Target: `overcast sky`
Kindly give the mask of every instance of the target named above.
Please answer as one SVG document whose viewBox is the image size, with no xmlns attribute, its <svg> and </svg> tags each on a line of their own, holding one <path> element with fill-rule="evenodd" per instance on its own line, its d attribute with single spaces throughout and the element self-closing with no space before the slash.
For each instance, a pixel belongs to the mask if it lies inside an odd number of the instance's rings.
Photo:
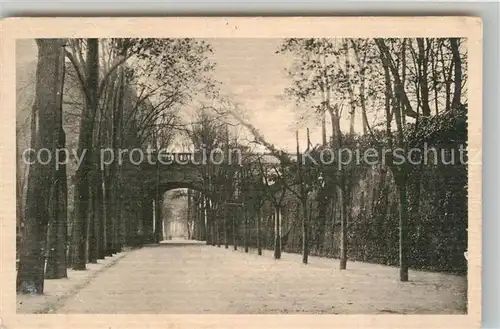
<svg viewBox="0 0 500 329">
<path fill-rule="evenodd" d="M 295 118 L 293 102 L 283 100 L 284 90 L 290 82 L 286 76 L 285 69 L 291 62 L 285 56 L 275 53 L 282 41 L 278 39 L 212 39 L 207 41 L 213 46 L 214 52 L 213 58 L 216 63 L 215 78 L 221 82 L 221 93 L 230 95 L 231 99 L 235 101 L 254 126 L 259 129 L 269 142 L 291 150 L 295 149 Z"/>
</svg>

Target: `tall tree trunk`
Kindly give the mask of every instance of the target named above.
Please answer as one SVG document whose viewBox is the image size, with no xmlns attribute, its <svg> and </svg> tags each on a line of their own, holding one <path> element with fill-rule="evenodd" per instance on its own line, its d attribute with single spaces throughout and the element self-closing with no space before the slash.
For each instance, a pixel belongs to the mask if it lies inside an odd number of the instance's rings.
<svg viewBox="0 0 500 329">
<path fill-rule="evenodd" d="M 161 211 L 163 200 L 162 196 L 158 193 L 157 193 L 155 201 L 155 215 L 154 238 L 154 242 L 157 243 L 161 242 L 163 239 L 163 221 Z"/>
<path fill-rule="evenodd" d="M 340 222 L 341 226 L 340 239 L 340 269 L 345 271 L 347 262 L 347 209 L 345 193 L 345 176 L 344 169 L 340 166 L 338 173 L 337 193 L 339 201 L 340 207 Z M 330 105 L 329 107 L 332 114 L 332 119 L 335 123 L 336 137 L 336 143 L 338 148 L 342 150 L 343 144 L 343 138 L 342 133 L 340 129 L 339 117 L 338 112 L 338 105 L 333 109 Z"/>
<path fill-rule="evenodd" d="M 16 286 L 17 293 L 42 294 L 44 285 L 45 249 L 48 219 L 50 218 L 50 195 L 51 183 L 55 166 L 55 160 L 53 156 L 48 164 L 42 164 L 37 161 L 31 165 L 28 178 L 29 182 L 26 207 L 24 234 L 21 244 L 19 269 L 17 273 Z M 60 125 L 56 124 L 60 117 L 60 109 L 58 105 L 58 97 L 60 76 L 59 72 L 61 48 L 64 42 L 60 39 L 37 39 L 38 57 L 36 75 L 35 98 L 34 106 L 38 115 L 38 132 L 31 132 L 36 134 L 36 150 L 47 148 L 53 155 L 60 138 Z"/>
<path fill-rule="evenodd" d="M 320 253 L 323 251 L 324 246 L 326 222 L 328 200 L 322 187 L 318 192 L 318 198 L 319 196 L 318 205 L 317 228 L 315 232 L 316 248 L 317 252 Z"/>
<path fill-rule="evenodd" d="M 228 235 L 228 220 L 229 212 L 228 203 L 230 200 L 230 193 L 232 185 L 232 179 L 225 179 L 224 184 L 223 198 L 224 198 L 223 202 L 224 206 L 224 241 L 225 247 L 227 250 L 229 246 Z M 229 157 L 230 159 L 230 154 L 229 143 L 230 145 L 229 136 L 229 130 L 227 122 L 225 125 L 225 135 L 224 146 L 225 150 L 224 151 L 227 161 L 224 162 L 224 167 L 225 175 L 229 178 L 232 174 L 230 168 Z"/>
<path fill-rule="evenodd" d="M 48 255 L 45 276 L 46 279 L 52 279 L 67 278 L 67 244 L 68 240 L 67 223 L 67 188 L 66 165 L 62 164 L 57 171 L 56 177 L 57 181 L 54 187 L 55 193 L 51 195 L 57 202 L 52 209 L 52 214 L 51 218 L 52 222 L 49 226 L 49 234 Z M 61 138 L 64 141 L 65 136 Z M 64 132 L 61 133 L 64 136 Z"/>
<path fill-rule="evenodd" d="M 322 145 L 324 148 L 327 144 L 326 129 L 326 115 L 325 111 L 322 111 L 321 116 L 321 129 L 322 135 Z"/>
<path fill-rule="evenodd" d="M 247 186 L 248 172 L 246 166 L 242 166 L 240 171 L 241 183 L 241 192 L 242 206 L 241 208 L 243 217 L 243 221 L 244 227 L 243 226 L 244 233 L 243 231 L 244 237 L 244 252 L 248 254 L 249 248 L 249 236 L 248 217 Z"/>
<path fill-rule="evenodd" d="M 380 53 L 380 57 L 382 61 L 384 67 L 387 67 L 391 72 L 394 79 L 394 88 L 398 98 L 403 105 L 402 108 L 404 116 L 405 115 L 416 119 L 417 113 L 413 109 L 411 104 L 405 91 L 404 83 L 405 81 L 401 79 L 398 69 L 394 64 L 390 51 L 385 43 L 384 39 L 376 38 L 375 41 L 379 49 Z M 403 42 L 403 47 L 404 49 L 405 40 Z"/>
<path fill-rule="evenodd" d="M 447 70 L 445 60 L 445 56 L 443 51 L 443 47 L 442 46 L 439 48 L 440 52 L 440 63 L 441 61 L 443 79 L 445 86 L 445 110 L 449 112 L 451 105 L 451 100 L 450 102 L 451 96 L 451 71 L 453 67 L 453 60 L 450 61 L 450 66 L 448 74 L 447 75 Z"/>
<path fill-rule="evenodd" d="M 192 233 L 190 229 L 192 206 L 192 194 L 191 189 L 188 189 L 187 194 L 187 223 L 188 237 L 189 241 L 191 239 L 191 235 Z"/>
<path fill-rule="evenodd" d="M 156 209 L 157 205 L 155 200 L 147 196 L 143 201 L 143 206 L 142 206 L 144 210 L 143 215 L 143 236 L 142 243 L 150 243 L 154 241 L 154 237 L 153 222 L 156 215 Z"/>
<path fill-rule="evenodd" d="M 308 262 L 309 248 L 309 217 L 307 203 L 307 196 L 306 196 L 302 198 L 302 211 L 303 213 L 302 218 L 303 216 L 302 225 L 302 249 L 303 253 L 302 262 L 305 264 L 309 263 Z"/>
<path fill-rule="evenodd" d="M 115 173 L 115 163 L 114 160 L 111 164 L 106 166 L 102 171 L 103 180 L 104 184 L 103 189 L 103 204 L 105 234 L 105 256 L 112 256 L 113 252 L 113 238 L 114 204 L 113 205 L 114 199 L 112 196 L 114 191 Z M 107 135 L 107 146 L 113 149 L 114 153 L 116 150 L 116 144 L 115 146 L 116 138 L 116 130 L 115 126 L 116 116 L 115 112 L 117 95 L 117 82 L 120 79 L 117 79 L 114 74 L 110 81 L 111 81 L 107 86 L 106 106 L 108 114 L 108 126 L 106 132 L 110 131 Z"/>
<path fill-rule="evenodd" d="M 355 121 L 355 108 L 354 99 L 354 95 L 352 91 L 349 92 L 351 96 L 349 97 L 351 98 L 350 105 L 351 107 L 349 121 L 350 119 L 349 130 L 349 134 L 354 135 L 355 131 L 354 129 Z"/>
<path fill-rule="evenodd" d="M 192 211 L 191 209 L 192 217 L 192 226 L 191 239 L 195 240 L 199 240 L 199 221 L 197 207 L 197 201 L 196 192 L 192 191 Z M 166 236 L 165 233 L 164 236 Z"/>
<path fill-rule="evenodd" d="M 130 197 L 129 195 L 125 194 L 126 193 L 123 188 L 123 178 L 122 167 L 120 166 L 117 172 L 117 190 L 119 193 L 117 197 L 118 214 L 116 218 L 117 222 L 116 223 L 117 228 L 115 232 L 115 252 L 117 253 L 121 252 L 125 242 L 126 228 L 128 216 L 128 212 L 125 210 L 125 206 Z"/>
<path fill-rule="evenodd" d="M 234 213 L 233 213 L 231 217 L 232 217 L 232 232 L 233 246 L 234 250 L 237 250 L 238 246 L 237 236 L 236 225 L 236 217 Z"/>
<path fill-rule="evenodd" d="M 401 180 L 398 184 L 399 202 L 400 209 L 399 216 L 399 247 L 400 251 L 399 255 L 400 269 L 400 281 L 408 281 L 408 256 L 407 258 L 408 250 L 408 216 L 407 193 L 407 174 L 405 168 L 401 176 Z"/>
<path fill-rule="evenodd" d="M 366 60 L 368 51 L 368 47 L 363 50 L 363 46 L 356 41 L 351 39 L 352 48 L 354 51 L 354 56 L 358 64 L 359 68 L 360 81 L 359 82 L 359 93 L 361 110 L 362 122 L 363 133 L 366 134 L 369 130 L 368 120 L 366 112 L 366 97 L 365 93 L 366 85 Z M 367 45 L 368 41 L 366 39 L 364 47 L 368 46 Z M 361 58 L 361 51 L 363 51 L 363 55 Z"/>
<path fill-rule="evenodd" d="M 408 171 L 408 163 L 403 163 L 399 170 L 400 180 L 399 192 L 400 214 L 399 225 L 400 235 L 399 233 L 400 264 L 400 281 L 408 281 L 408 214 L 407 193 Z M 399 93 L 398 98 L 394 105 L 396 106 L 395 113 L 396 113 L 395 118 L 397 127 L 398 139 L 398 147 L 405 149 L 405 155 L 408 148 L 404 136 L 405 111 L 401 111 L 404 107 L 404 102 Z M 403 50 L 401 58 L 402 62 L 402 74 L 403 78 L 402 87 L 404 92 L 404 86 L 406 71 L 406 58 L 405 53 L 406 39 L 403 42 Z M 419 112 L 417 107 L 416 124 L 418 127 L 419 116 Z"/>
<path fill-rule="evenodd" d="M 220 206 L 218 202 L 217 203 L 215 208 L 216 210 L 214 215 L 215 219 L 215 231 L 216 243 L 217 247 L 220 247 L 221 245 L 220 232 Z"/>
<path fill-rule="evenodd" d="M 322 246 L 323 252 L 327 255 L 331 252 L 332 256 L 333 254 L 333 249 L 330 249 L 330 244 L 327 245 L 328 238 L 331 236 L 333 239 L 335 229 L 334 225 L 335 225 L 334 221 L 333 210 L 334 205 L 333 204 L 332 198 L 328 198 L 326 202 L 325 214 L 324 229 L 324 234 Z M 329 229 L 331 224 L 331 231 L 327 230 Z"/>
<path fill-rule="evenodd" d="M 154 242 L 157 243 L 161 242 L 163 239 L 163 220 L 162 216 L 161 211 L 163 204 L 163 196 L 160 190 L 160 179 L 159 162 L 157 162 L 156 184 L 155 203 L 156 201 L 155 212 L 155 219 Z"/>
<path fill-rule="evenodd" d="M 454 91 L 453 98 L 451 106 L 451 109 L 456 109 L 460 105 L 462 78 L 461 59 L 459 49 L 459 38 L 450 38 L 450 41 L 453 58 L 454 64 Z"/>
<path fill-rule="evenodd" d="M 227 203 L 227 199 L 226 197 L 226 201 L 224 204 L 224 244 L 226 249 L 228 249 L 229 245 L 228 230 L 228 223 L 229 211 Z M 227 191 L 226 194 L 227 196 Z"/>
<path fill-rule="evenodd" d="M 345 52 L 345 69 L 346 79 L 348 86 L 348 91 L 350 102 L 349 101 L 350 105 L 351 108 L 349 113 L 350 117 L 349 116 L 350 123 L 349 128 L 349 132 L 352 136 L 354 134 L 355 114 L 355 109 L 356 111 L 355 105 L 354 92 L 352 84 L 350 77 L 351 66 L 349 58 L 350 57 L 348 44 L 346 40 L 344 39 L 343 43 L 343 47 Z"/>
<path fill-rule="evenodd" d="M 98 190 L 100 189 L 100 166 L 99 168 L 100 161 L 101 137 L 102 116 L 101 112 L 96 108 L 96 113 L 94 113 L 93 126 L 94 124 L 93 133 L 93 138 L 92 167 L 90 175 L 90 198 L 89 217 L 88 256 L 88 261 L 91 263 L 97 263 L 100 242 L 102 237 L 100 232 L 101 228 L 101 221 L 99 207 L 100 209 L 100 203 Z"/>
<path fill-rule="evenodd" d="M 280 214 L 281 210 L 279 206 L 275 206 L 275 223 L 274 232 L 275 230 L 274 239 L 274 259 L 280 259 L 281 257 L 281 231 Z"/>
<path fill-rule="evenodd" d="M 423 42 L 425 42 L 423 38 L 417 38 L 417 43 L 419 51 L 419 64 L 421 68 L 420 73 L 422 74 L 419 78 L 421 88 L 420 89 L 421 93 L 422 109 L 422 116 L 430 116 L 431 113 L 429 103 L 429 98 L 428 75 L 428 53 L 426 47 Z"/>
<path fill-rule="evenodd" d="M 298 177 L 300 192 L 300 200 L 302 207 L 303 211 L 302 226 L 302 261 L 305 265 L 308 263 L 309 245 L 308 219 L 307 204 L 307 193 L 304 187 L 302 167 L 302 159 L 300 154 L 299 135 L 297 129 L 296 134 L 296 147 L 297 165 Z"/>
<path fill-rule="evenodd" d="M 74 201 L 75 213 L 75 223 L 73 231 L 73 241 L 75 248 L 73 257 L 73 270 L 86 270 L 86 260 L 87 220 L 89 208 L 89 196 L 90 176 L 92 169 L 92 153 L 93 120 L 98 104 L 97 93 L 99 72 L 98 39 L 88 39 L 87 43 L 86 94 L 86 105 L 83 111 L 80 126 L 78 149 L 78 156 L 80 157 L 84 154 L 82 162 L 75 174 L 75 197 Z"/>
<path fill-rule="evenodd" d="M 331 245 L 332 255 L 333 255 L 337 257 L 340 255 L 337 252 L 337 246 L 335 238 L 336 226 L 336 209 L 337 203 L 333 197 L 332 199 L 330 216 L 331 220 L 332 229 L 331 232 Z"/>
<path fill-rule="evenodd" d="M 209 206 L 208 199 L 205 195 L 204 197 L 204 205 L 203 209 L 204 213 L 204 216 L 206 220 L 206 245 L 211 245 L 212 234 L 211 233 L 212 226 L 211 225 L 211 218 L 209 212 Z"/>
<path fill-rule="evenodd" d="M 199 197 L 199 205 L 200 223 L 200 240 L 203 241 L 207 239 L 206 230 L 206 223 L 205 208 L 204 201 L 205 203 L 204 197 L 200 192 Z"/>
<path fill-rule="evenodd" d="M 343 182 L 338 186 L 337 191 L 339 198 L 339 203 L 341 207 L 340 210 L 340 222 L 341 226 L 340 239 L 340 269 L 345 271 L 347 262 L 347 219 L 346 214 L 347 216 L 347 211 L 345 193 L 345 185 Z"/>
<path fill-rule="evenodd" d="M 211 225 L 210 226 L 210 231 L 211 243 L 209 243 L 213 246 L 216 246 L 217 244 L 217 236 L 216 225 L 217 225 L 215 213 L 215 206 L 216 205 L 212 204 L 210 206 L 210 212 L 209 216 Z"/>
<path fill-rule="evenodd" d="M 93 223 L 92 223 L 94 246 L 89 246 L 92 250 L 91 263 L 97 263 L 97 259 L 100 258 L 103 252 L 102 249 L 103 234 L 102 203 L 102 186 L 100 166 L 101 161 L 100 152 L 102 147 L 101 130 L 104 123 L 103 115 L 103 111 L 99 109 L 99 114 L 98 118 L 94 120 L 95 127 L 94 130 L 95 132 L 93 140 L 94 149 L 92 158 L 93 166 L 91 177 L 91 197 L 92 205 L 90 215 L 92 219 Z M 97 112 L 95 116 L 97 118 Z"/>
<path fill-rule="evenodd" d="M 103 180 L 102 173 L 99 169 L 98 173 L 97 184 L 96 188 L 97 192 L 97 207 L 98 229 L 98 235 L 97 258 L 100 259 L 104 259 L 106 255 L 105 256 L 106 236 L 106 210 L 104 200 L 105 200 L 104 193 Z"/>
<path fill-rule="evenodd" d="M 48 252 L 47 264 L 45 274 L 45 279 L 55 279 L 67 277 L 67 263 L 66 259 L 67 247 L 67 188 L 66 165 L 61 163 L 58 168 L 54 171 L 53 188 L 51 196 L 51 216 L 49 225 Z M 63 127 L 63 97 L 65 69 L 65 56 L 63 47 L 61 47 L 60 54 L 59 72 L 58 101 L 59 116 L 56 124 L 59 130 L 58 149 L 64 149 L 66 145 L 65 134 Z M 59 160 L 63 162 L 67 160 L 65 158 Z"/>
<path fill-rule="evenodd" d="M 110 165 L 106 165 L 99 169 L 100 180 L 99 191 L 100 208 L 101 214 L 102 236 L 101 246 L 100 249 L 102 250 L 99 259 L 104 259 L 105 257 L 110 255 L 110 227 L 111 221 L 109 217 L 110 204 L 109 195 L 110 192 L 109 187 L 110 180 L 109 171 Z M 109 77 L 109 81 L 106 85 L 103 104 L 103 128 L 101 131 L 101 142 L 104 147 L 108 148 L 112 147 L 110 138 L 111 136 L 112 123 L 111 121 L 113 105 L 112 103 L 114 95 L 113 93 L 116 74 L 114 74 Z"/>
<path fill-rule="evenodd" d="M 404 136 L 403 128 L 405 115 L 408 115 L 408 99 L 404 89 L 404 81 L 399 81 L 399 73 L 392 65 L 390 59 L 390 55 L 383 41 L 379 40 L 377 44 L 381 52 L 381 57 L 384 69 L 386 90 L 385 96 L 387 121 L 386 122 L 386 131 L 389 137 L 388 142 L 390 150 L 393 148 L 393 142 L 391 129 L 392 115 L 393 112 L 397 126 L 397 147 L 405 150 L 404 154 L 406 154 L 407 147 Z M 400 277 L 400 281 L 408 281 L 408 259 L 407 255 L 408 217 L 407 194 L 407 163 L 403 163 L 401 167 L 393 164 L 392 154 L 388 153 L 390 157 L 388 163 L 395 178 L 399 196 L 399 243 Z M 397 90 L 392 113 L 391 112 L 391 101 L 393 100 L 389 70 L 390 68 L 397 88 Z M 404 49 L 406 40 L 403 41 L 402 65 L 402 75 L 405 76 L 405 58 Z M 416 112 L 411 115 L 418 119 L 419 114 Z"/>
<path fill-rule="evenodd" d="M 408 281 L 408 259 L 407 254 L 408 250 L 407 246 L 408 218 L 407 195 L 407 182 L 408 172 L 407 163 L 404 163 L 400 166 L 395 166 L 391 158 L 390 162 L 390 167 L 395 178 L 399 196 L 399 250 L 400 272 L 400 281 Z M 404 136 L 403 127 L 403 122 L 406 111 L 404 110 L 407 97 L 406 94 L 401 94 L 402 90 L 404 93 L 404 80 L 400 85 L 400 89 L 396 96 L 393 108 L 394 117 L 396 122 L 397 130 L 397 147 L 406 151 L 403 153 L 406 154 L 407 147 Z M 384 67 L 386 83 L 386 107 L 389 98 L 392 94 L 389 72 L 389 65 L 385 62 Z M 402 58 L 403 77 L 405 74 L 405 55 L 403 51 Z M 391 137 L 390 128 L 390 120 L 388 119 L 387 125 L 387 130 Z M 392 137 L 388 140 L 392 148 Z M 419 115 L 418 111 L 415 116 L 418 120 Z M 405 45 L 405 41 L 403 41 L 403 50 Z M 388 113 L 388 118 L 391 116 Z"/>
<path fill-rule="evenodd" d="M 438 58 L 437 59 L 438 54 L 438 50 L 437 49 L 433 51 L 431 70 L 432 68 L 432 77 L 434 93 L 434 97 L 435 115 L 439 115 L 439 93 L 441 89 L 440 87 L 439 89 L 439 82 L 437 70 Z M 440 41 L 437 41 L 435 47 L 440 47 Z"/>
<path fill-rule="evenodd" d="M 257 213 L 257 249 L 258 255 L 262 255 L 261 236 L 261 229 L 262 211 L 262 207 L 259 206 Z"/>
<path fill-rule="evenodd" d="M 362 114 L 362 122 L 363 132 L 365 135 L 368 131 L 368 122 L 366 105 L 365 92 L 365 79 L 363 75 L 360 88 L 360 99 Z"/>
<path fill-rule="evenodd" d="M 202 201 L 201 196 L 199 192 L 195 192 L 196 197 L 195 200 L 196 209 L 196 213 L 198 224 L 197 240 L 200 241 L 204 240 L 203 239 L 203 235 L 202 232 L 203 228 L 202 215 L 201 211 L 202 207 Z"/>
<path fill-rule="evenodd" d="M 249 236 L 248 223 L 248 212 L 246 207 L 244 205 L 243 209 L 244 223 L 244 252 L 247 253 L 248 253 L 249 249 L 249 239 L 248 234 Z"/>
<path fill-rule="evenodd" d="M 105 212 L 104 216 L 105 220 L 105 256 L 112 256 L 113 252 L 113 227 L 114 229 L 113 220 L 114 215 L 113 210 L 114 210 L 111 197 L 112 193 L 112 182 L 111 173 L 107 172 L 109 173 L 105 175 L 105 185 L 103 189 L 104 196 L 103 197 L 105 205 Z"/>
<path fill-rule="evenodd" d="M 122 231 L 122 212 L 121 169 L 122 168 L 117 166 L 117 162 L 113 161 L 110 168 L 111 186 L 110 200 L 111 220 L 111 250 L 112 254 L 120 252 L 121 250 L 120 232 Z M 125 75 L 124 68 L 120 66 L 118 74 L 118 81 L 116 85 L 113 108 L 112 133 L 112 148 L 117 155 L 123 143 L 123 110 L 125 103 L 124 99 L 125 87 Z"/>
<path fill-rule="evenodd" d="M 90 202 L 88 216 L 88 238 L 87 236 L 88 244 L 88 263 L 97 263 L 97 223 L 96 213 L 97 213 L 96 209 L 97 199 L 94 181 L 92 178 L 90 186 L 90 195 L 89 199 Z M 95 170 L 92 171 L 95 172 Z"/>
</svg>

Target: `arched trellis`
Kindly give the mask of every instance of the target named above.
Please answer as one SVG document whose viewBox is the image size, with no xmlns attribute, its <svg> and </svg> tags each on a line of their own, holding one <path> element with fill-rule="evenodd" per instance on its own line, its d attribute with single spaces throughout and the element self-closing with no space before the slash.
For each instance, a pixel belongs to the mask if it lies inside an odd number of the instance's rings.
<svg viewBox="0 0 500 329">
<path fill-rule="evenodd" d="M 184 181 L 178 182 L 169 182 L 161 181 L 160 184 L 144 184 L 144 187 L 140 196 L 142 209 L 140 213 L 141 218 L 138 219 L 136 223 L 138 230 L 142 233 L 144 242 L 158 242 L 164 239 L 162 227 L 163 220 L 161 212 L 161 206 L 163 202 L 163 197 L 166 191 L 183 188 L 201 192 L 206 197 L 212 199 L 213 195 L 206 191 L 201 183 L 197 182 L 188 182 Z"/>
<path fill-rule="evenodd" d="M 214 202 L 219 198 L 212 192 L 207 190 L 202 182 L 198 181 L 186 182 L 188 181 L 174 182 L 171 181 L 167 182 L 162 181 L 159 185 L 155 186 L 153 190 L 150 189 L 148 194 L 152 200 L 155 200 L 155 204 L 161 205 L 163 201 L 163 197 L 166 192 L 171 190 L 183 188 L 184 189 L 188 189 L 199 192 L 203 197 L 205 203 L 209 201 Z M 159 207 L 155 207 L 156 211 L 155 216 L 158 220 L 154 226 L 156 230 L 154 234 L 155 238 L 155 242 L 159 242 L 163 238 L 161 235 L 162 216 L 161 211 L 158 211 Z M 203 218 L 203 232 L 205 225 L 205 219 L 206 213 L 204 213 Z M 195 225 L 201 225 L 197 221 Z M 201 211 L 205 210 L 199 209 Z"/>
<path fill-rule="evenodd" d="M 128 231 L 130 236 L 126 239 L 133 240 L 139 239 L 142 243 L 149 243 L 158 242 L 163 239 L 162 220 L 160 211 L 164 193 L 170 190 L 184 188 L 200 192 L 205 197 L 213 201 L 220 199 L 216 192 L 207 190 L 205 182 L 203 178 L 203 168 L 199 165 L 187 164 L 185 165 L 173 164 L 165 166 L 159 166 L 148 164 L 143 164 L 137 165 L 125 164 L 122 169 L 124 185 L 122 191 L 125 207 L 131 208 L 135 208 L 135 211 L 127 211 L 133 213 L 132 218 L 125 219 L 129 226 Z"/>
</svg>

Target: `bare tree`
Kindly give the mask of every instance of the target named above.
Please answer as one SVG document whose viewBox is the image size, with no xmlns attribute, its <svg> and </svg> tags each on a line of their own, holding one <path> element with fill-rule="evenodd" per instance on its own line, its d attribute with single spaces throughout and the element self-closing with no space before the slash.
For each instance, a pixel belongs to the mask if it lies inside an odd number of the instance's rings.
<svg viewBox="0 0 500 329">
<path fill-rule="evenodd" d="M 52 188 L 52 180 L 55 167 L 55 160 L 53 156 L 49 164 L 43 164 L 38 161 L 30 165 L 27 200 L 26 205 L 23 236 L 20 253 L 20 262 L 16 286 L 19 293 L 42 294 L 44 289 L 44 279 L 46 232 L 48 221 L 50 214 L 49 207 L 51 203 L 49 192 Z M 57 121 L 60 116 L 58 104 L 59 80 L 61 76 L 59 66 L 61 62 L 60 57 L 63 41 L 59 39 L 37 39 L 38 57 L 36 76 L 35 101 L 33 106 L 36 107 L 38 130 L 34 132 L 37 150 L 44 148 L 54 152 L 59 142 L 60 131 Z"/>
</svg>

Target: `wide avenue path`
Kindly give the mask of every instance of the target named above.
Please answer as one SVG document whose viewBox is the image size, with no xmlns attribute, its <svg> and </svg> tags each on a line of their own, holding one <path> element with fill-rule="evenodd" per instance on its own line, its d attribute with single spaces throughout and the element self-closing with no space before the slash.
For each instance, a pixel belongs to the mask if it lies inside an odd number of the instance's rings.
<svg viewBox="0 0 500 329">
<path fill-rule="evenodd" d="M 410 271 L 410 282 L 402 283 L 398 281 L 398 268 L 354 262 L 349 262 L 347 271 L 338 271 L 338 260 L 311 257 L 309 265 L 302 265 L 300 255 L 283 253 L 281 260 L 273 260 L 271 251 L 264 251 L 264 255 L 258 256 L 254 250 L 247 254 L 223 247 L 219 248 L 192 241 L 172 241 L 131 251 L 113 265 L 106 269 L 55 309 L 54 313 L 105 313 L 109 314 L 140 313 L 233 313 L 334 313 L 338 314 L 353 313 L 461 313 L 465 311 L 466 299 L 466 278 L 436 273 Z"/>
</svg>

